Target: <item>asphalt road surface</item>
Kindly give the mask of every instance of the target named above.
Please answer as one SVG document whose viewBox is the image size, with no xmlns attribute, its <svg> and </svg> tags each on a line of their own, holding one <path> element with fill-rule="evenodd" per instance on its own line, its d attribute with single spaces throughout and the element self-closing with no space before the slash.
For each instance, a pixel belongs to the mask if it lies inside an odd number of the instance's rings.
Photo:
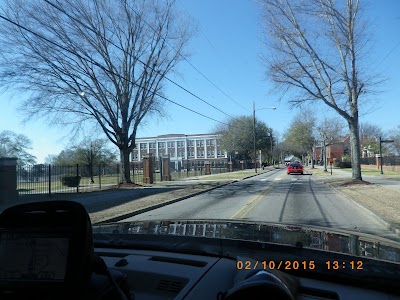
<svg viewBox="0 0 400 300">
<path fill-rule="evenodd" d="M 200 195 L 163 207 L 149 211 L 121 221 L 158 220 L 207 219 L 227 219 L 281 223 L 296 225 L 308 225 L 329 227 L 367 233 L 398 240 L 398 236 L 388 229 L 386 223 L 368 210 L 348 199 L 310 175 L 287 175 L 285 169 L 266 173 L 222 187 Z"/>
</svg>

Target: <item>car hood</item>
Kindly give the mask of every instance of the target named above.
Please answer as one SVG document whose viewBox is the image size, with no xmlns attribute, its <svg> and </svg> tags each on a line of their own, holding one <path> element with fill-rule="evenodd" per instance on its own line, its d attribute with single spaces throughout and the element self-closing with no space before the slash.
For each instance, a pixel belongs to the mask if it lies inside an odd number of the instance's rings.
<svg viewBox="0 0 400 300">
<path fill-rule="evenodd" d="M 99 224 L 93 225 L 93 230 L 94 240 L 114 239 L 117 236 L 124 236 L 124 241 L 135 240 L 129 235 L 149 235 L 153 236 L 157 235 L 180 236 L 215 239 L 229 239 L 291 246 L 299 248 L 307 248 L 373 258 L 395 262 L 400 262 L 400 243 L 372 235 L 356 232 L 311 226 L 302 226 L 278 223 L 250 222 L 226 220 L 160 220 L 158 221 L 144 221 L 109 223 Z"/>
</svg>

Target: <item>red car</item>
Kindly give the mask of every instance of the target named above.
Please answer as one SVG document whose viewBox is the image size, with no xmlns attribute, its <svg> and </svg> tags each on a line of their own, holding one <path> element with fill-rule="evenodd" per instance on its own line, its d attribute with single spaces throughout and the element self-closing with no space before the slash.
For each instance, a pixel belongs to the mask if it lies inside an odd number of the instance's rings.
<svg viewBox="0 0 400 300">
<path fill-rule="evenodd" d="M 295 173 L 303 175 L 303 166 L 299 163 L 290 163 L 289 165 L 288 163 L 287 170 L 287 174 L 289 175 L 293 173 Z"/>
</svg>

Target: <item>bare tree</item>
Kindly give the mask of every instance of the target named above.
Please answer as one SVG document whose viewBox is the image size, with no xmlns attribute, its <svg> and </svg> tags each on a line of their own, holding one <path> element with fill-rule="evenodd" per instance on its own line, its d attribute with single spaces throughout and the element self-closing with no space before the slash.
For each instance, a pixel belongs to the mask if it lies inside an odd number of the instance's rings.
<svg viewBox="0 0 400 300">
<path fill-rule="evenodd" d="M 365 47 L 368 41 L 366 23 L 362 22 L 360 2 L 356 0 L 339 1 L 331 0 L 259 0 L 266 14 L 263 19 L 266 29 L 266 43 L 270 51 L 264 57 L 267 64 L 270 76 L 280 90 L 290 94 L 292 105 L 302 105 L 307 102 L 318 101 L 323 103 L 334 110 L 347 121 L 350 133 L 352 168 L 352 180 L 361 180 L 360 155 L 360 145 L 358 132 L 359 122 L 359 103 L 366 92 L 372 91 L 372 86 L 376 86 L 377 82 L 370 72 L 365 69 L 362 63 L 365 58 Z"/>
<path fill-rule="evenodd" d="M 3 130 L 5 131 L 0 131 L 0 157 L 18 157 L 18 165 L 31 165 L 36 163 L 36 157 L 27 152 L 32 149 L 31 140 L 26 136 L 22 134 L 18 134 L 7 130 Z"/>
<path fill-rule="evenodd" d="M 317 126 L 318 137 L 321 142 L 322 150 L 321 148 L 323 163 L 324 161 L 324 170 L 327 171 L 326 146 L 331 143 L 338 140 L 339 138 L 343 137 L 345 125 L 341 119 L 332 117 L 334 118 L 323 118 Z"/>
<path fill-rule="evenodd" d="M 316 119 L 313 115 L 311 110 L 305 110 L 295 116 L 292 120 L 290 125 L 285 134 L 285 142 L 294 146 L 293 149 L 293 154 L 301 156 L 304 163 L 304 161 L 306 156 L 312 153 L 315 142 L 315 129 Z M 313 160 L 312 161 L 312 167 L 314 167 Z"/>
<path fill-rule="evenodd" d="M 52 0 L 4 0 L 1 9 L 2 20 L 0 30 L 0 41 L 2 45 L 2 52 L 0 58 L 0 82 L 3 86 L 16 88 L 29 93 L 22 107 L 29 117 L 49 117 L 52 123 L 73 124 L 77 129 L 87 121 L 98 124 L 109 140 L 119 149 L 122 166 L 122 175 L 121 182 L 131 182 L 129 164 L 130 155 L 135 146 L 135 139 L 138 126 L 148 113 L 161 113 L 163 92 L 166 75 L 174 71 L 177 64 L 187 55 L 184 50 L 192 34 L 191 26 L 176 13 L 173 0 L 160 1 L 154 0 L 111 0 L 66 0 L 62 1 Z"/>
<path fill-rule="evenodd" d="M 399 125 L 394 129 L 390 130 L 389 134 L 389 138 L 394 140 L 394 143 L 392 143 L 390 148 L 392 148 L 394 153 L 399 156 L 400 154 L 400 125 Z"/>
</svg>

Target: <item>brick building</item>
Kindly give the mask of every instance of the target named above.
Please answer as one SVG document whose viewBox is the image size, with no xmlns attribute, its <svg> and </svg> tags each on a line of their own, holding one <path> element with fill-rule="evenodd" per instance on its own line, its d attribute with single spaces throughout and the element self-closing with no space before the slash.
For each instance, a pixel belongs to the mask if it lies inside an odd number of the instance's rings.
<svg viewBox="0 0 400 300">
<path fill-rule="evenodd" d="M 346 135 L 346 136 L 339 138 L 335 141 L 326 145 L 326 157 L 329 158 L 337 159 L 341 161 L 342 161 L 343 156 L 352 154 L 351 153 L 350 148 L 350 135 Z M 315 161 L 319 161 L 322 159 L 321 156 L 321 152 L 322 146 L 314 146 L 314 157 Z"/>
<path fill-rule="evenodd" d="M 227 165 L 227 153 L 221 148 L 218 134 L 191 134 L 187 135 L 183 134 L 169 134 L 151 137 L 136 138 L 136 146 L 132 153 L 131 160 L 134 161 L 141 161 L 143 157 L 151 154 L 157 159 L 162 156 L 169 156 L 171 162 L 177 170 L 189 163 L 189 166 L 203 166 L 206 161 L 210 162 L 211 165 Z"/>
<path fill-rule="evenodd" d="M 351 154 L 350 149 L 350 135 L 347 135 L 343 137 L 338 139 L 338 140 L 327 145 L 326 150 L 327 158 L 330 158 L 342 160 L 342 157 L 346 155 L 350 155 Z"/>
</svg>

